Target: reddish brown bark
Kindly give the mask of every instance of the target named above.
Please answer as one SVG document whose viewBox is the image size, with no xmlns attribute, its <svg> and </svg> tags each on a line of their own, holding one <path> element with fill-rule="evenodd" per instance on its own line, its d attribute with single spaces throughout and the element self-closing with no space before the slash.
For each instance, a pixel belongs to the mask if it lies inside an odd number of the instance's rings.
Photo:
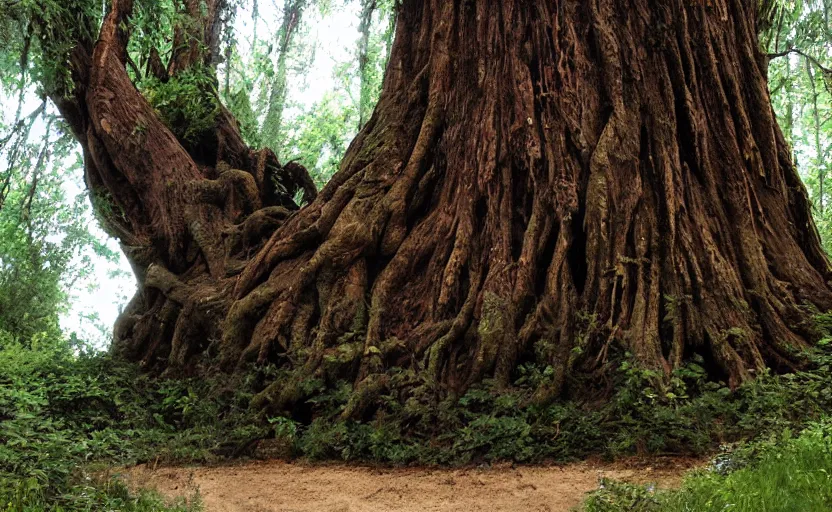
<svg viewBox="0 0 832 512">
<path fill-rule="evenodd" d="M 143 287 L 116 326 L 116 346 L 148 364 L 177 369 L 193 364 L 201 353 L 216 354 L 228 369 L 252 360 L 275 362 L 293 370 L 291 381 L 274 382 L 257 401 L 280 410 L 303 398 L 299 383 L 310 376 L 354 379 L 356 392 L 344 415 L 355 414 L 387 386 L 424 384 L 453 394 L 486 377 L 507 385 L 518 362 L 532 360 L 553 366 L 555 376 L 538 390 L 539 401 L 562 395 L 569 377 L 604 371 L 613 349 L 629 350 L 642 365 L 669 372 L 695 353 L 703 355 L 712 374 L 736 385 L 766 365 L 785 370 L 799 363 L 796 351 L 813 341 L 812 311 L 832 309 L 829 263 L 820 246 L 807 199 L 772 111 L 766 83 L 766 59 L 758 49 L 753 0 L 715 0 L 704 5 L 686 0 L 501 1 L 404 1 L 380 104 L 347 153 L 339 172 L 310 204 L 297 212 L 266 190 L 265 161 L 290 189 L 307 182 L 301 169 L 279 169 L 274 159 L 248 152 L 231 121 L 222 122 L 217 154 L 201 161 L 181 147 L 127 80 L 119 45 L 118 10 L 126 0 L 116 0 L 93 55 L 87 95 L 86 168 L 93 188 L 105 186 L 124 207 L 126 222 L 118 227 Z M 415 369 L 414 382 L 390 381 L 391 368 Z M 132 133 L 139 122 L 148 128 L 140 139 Z"/>
</svg>

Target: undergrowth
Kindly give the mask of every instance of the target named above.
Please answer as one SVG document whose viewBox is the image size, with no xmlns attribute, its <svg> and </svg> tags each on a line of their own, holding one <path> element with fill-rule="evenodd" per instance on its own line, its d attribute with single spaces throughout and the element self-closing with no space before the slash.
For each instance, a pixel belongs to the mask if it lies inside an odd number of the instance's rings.
<svg viewBox="0 0 832 512">
<path fill-rule="evenodd" d="M 184 511 L 198 510 L 198 503 L 167 505 L 150 493 L 131 494 L 122 483 L 97 476 L 93 462 L 117 465 L 151 459 L 156 454 L 169 457 L 198 458 L 205 445 L 206 431 L 219 440 L 219 429 L 227 425 L 215 418 L 209 428 L 200 421 L 192 421 L 188 381 L 175 381 L 157 385 L 140 375 L 135 367 L 121 363 L 106 355 L 89 351 L 75 340 L 68 341 L 48 337 L 31 340 L 25 346 L 0 331 L 0 512 L 34 511 L 117 510 L 142 512 L 167 510 Z M 233 405 L 217 402 L 205 407 L 222 407 L 233 411 Z"/>
<path fill-rule="evenodd" d="M 349 382 L 306 381 L 301 388 L 308 398 L 293 417 L 267 417 L 249 407 L 253 396 L 268 383 L 292 377 L 275 367 L 257 367 L 244 376 L 217 375 L 211 378 L 149 379 L 134 366 L 91 350 L 78 341 L 42 337 L 22 343 L 0 333 L 0 510 L 163 510 L 156 497 L 130 495 L 119 483 L 95 479 L 91 464 L 113 466 L 145 462 L 161 463 L 210 462 L 241 456 L 279 456 L 399 464 L 455 465 L 505 460 L 521 462 L 564 461 L 600 454 L 611 458 L 636 453 L 706 454 L 724 444 L 800 430 L 832 411 L 832 351 L 825 341 L 808 353 L 806 370 L 786 375 L 763 374 L 732 392 L 723 383 L 707 381 L 703 361 L 693 359 L 675 372 L 669 381 L 632 364 L 626 356 L 620 360 L 611 399 L 592 402 L 570 401 L 537 406 L 531 398 L 541 382 L 550 377 L 552 369 L 528 364 L 517 369 L 513 387 L 499 391 L 493 382 L 482 382 L 457 399 L 435 400 L 436 393 L 385 394 L 374 398 L 375 406 L 364 419 L 343 419 L 341 414 L 354 394 Z M 392 375 L 390 389 L 397 389 L 396 382 L 413 382 L 416 376 L 404 370 Z M 131 505 L 101 506 L 109 500 L 133 500 Z"/>
<path fill-rule="evenodd" d="M 637 367 L 627 353 L 621 357 L 611 387 L 616 390 L 611 398 L 586 402 L 570 401 L 536 406 L 533 393 L 555 370 L 528 363 L 517 369 L 513 388 L 501 390 L 490 380 L 474 386 L 462 398 L 435 401 L 436 393 L 412 394 L 405 400 L 395 392 L 377 398 L 379 406 L 363 421 L 340 418 L 352 392 L 350 383 L 306 382 L 308 399 L 304 418 L 272 418 L 272 436 L 291 448 L 294 455 L 317 459 L 336 459 L 401 464 L 462 464 L 504 460 L 535 462 L 546 460 L 568 461 L 598 454 L 611 458 L 632 454 L 675 454 L 698 455 L 712 453 L 724 444 L 801 428 L 832 411 L 832 348 L 828 334 L 832 325 L 830 314 L 817 317 L 818 330 L 828 335 L 805 355 L 805 370 L 780 376 L 766 371 L 733 391 L 725 383 L 709 381 L 702 359 L 695 357 L 673 373 L 670 379 L 663 379 L 657 372 Z M 390 389 L 397 389 L 397 382 L 412 382 L 420 377 L 404 370 L 392 376 Z"/>
<path fill-rule="evenodd" d="M 350 395 L 350 384 L 342 382 L 321 392 L 308 402 L 313 420 L 307 426 L 290 418 L 272 418 L 272 437 L 281 438 L 294 449 L 294 455 L 317 459 L 334 459 L 402 464 L 461 464 L 506 460 L 531 463 L 546 460 L 568 461 L 598 454 L 611 458 L 625 455 L 667 453 L 697 455 L 712 453 L 722 444 L 803 427 L 832 410 L 832 354 L 820 348 L 810 353 L 811 369 L 791 374 L 777 375 L 767 372 L 732 392 L 724 383 L 707 381 L 705 370 L 694 360 L 675 372 L 669 384 L 660 390 L 656 373 L 638 368 L 625 359 L 619 366 L 617 390 L 612 399 L 599 405 L 572 401 L 541 406 L 531 403 L 535 383 L 548 370 L 528 366 L 520 369 L 514 389 L 499 391 L 491 381 L 475 386 L 457 401 L 433 402 L 412 397 L 403 403 L 394 394 L 380 397 L 381 405 L 369 421 L 344 420 L 338 416 Z"/>
<path fill-rule="evenodd" d="M 591 495 L 581 509 L 585 512 L 712 512 L 729 510 L 733 512 L 781 512 L 785 511 L 820 512 L 832 510 L 832 422 L 822 421 L 811 425 L 796 438 L 787 429 L 781 435 L 759 441 L 739 448 L 726 460 L 719 460 L 711 467 L 691 473 L 678 490 L 655 490 L 650 486 L 640 486 L 611 481 L 602 481 L 602 488 Z M 725 467 L 727 460 L 738 464 Z"/>
</svg>

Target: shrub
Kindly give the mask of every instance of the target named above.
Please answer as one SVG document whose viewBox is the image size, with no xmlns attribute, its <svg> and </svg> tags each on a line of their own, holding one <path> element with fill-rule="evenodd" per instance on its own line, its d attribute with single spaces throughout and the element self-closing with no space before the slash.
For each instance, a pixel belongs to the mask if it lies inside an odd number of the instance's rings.
<svg viewBox="0 0 832 512">
<path fill-rule="evenodd" d="M 158 418 L 171 410 L 181 411 L 188 405 L 179 400 L 166 400 L 162 397 L 184 392 L 179 387 L 174 390 L 158 387 L 139 374 L 136 368 L 60 338 L 40 337 L 25 346 L 6 336 L 0 345 L 0 511 L 56 510 L 118 510 L 139 511 L 162 510 L 196 510 L 199 505 L 180 503 L 168 509 L 158 497 L 147 493 L 132 495 L 118 481 L 98 480 L 87 468 L 92 461 L 120 464 L 147 459 L 161 446 L 175 446 L 177 427 L 168 423 L 158 424 Z M 191 449 L 198 444 L 195 438 L 212 436 L 219 438 L 216 432 L 197 434 L 193 429 L 187 444 Z"/>
</svg>

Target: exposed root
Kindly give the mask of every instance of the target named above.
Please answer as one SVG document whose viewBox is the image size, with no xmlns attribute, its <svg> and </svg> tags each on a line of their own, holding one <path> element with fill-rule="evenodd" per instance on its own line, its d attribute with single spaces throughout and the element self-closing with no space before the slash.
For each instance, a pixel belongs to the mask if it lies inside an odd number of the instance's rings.
<svg viewBox="0 0 832 512">
<path fill-rule="evenodd" d="M 574 382 L 601 381 L 624 351 L 664 379 L 698 353 L 712 376 L 737 386 L 767 366 L 783 370 L 800 366 L 798 352 L 813 342 L 809 309 L 832 309 L 831 271 L 811 228 L 805 195 L 773 119 L 758 65 L 749 4 L 734 0 L 717 1 L 723 18 L 683 0 L 662 5 L 636 0 L 625 9 L 611 0 L 594 1 L 590 8 L 569 2 L 430 2 L 405 2 L 379 108 L 350 148 L 339 172 L 318 196 L 307 172 L 293 162 L 281 167 L 271 151 L 251 152 L 221 118 L 221 146 L 201 163 L 177 146 L 160 148 L 160 157 L 184 160 L 184 172 L 158 171 L 159 161 L 108 174 L 130 163 L 113 150 L 127 135 L 128 120 L 111 121 L 113 78 L 96 74 L 89 154 L 97 170 L 96 185 L 143 182 L 148 187 L 116 198 L 144 225 L 126 226 L 143 290 L 118 322 L 117 334 L 137 358 L 182 367 L 202 352 L 216 353 L 229 371 L 251 362 L 277 364 L 289 377 L 270 383 L 252 404 L 278 412 L 292 411 L 306 398 L 308 381 L 351 381 L 354 392 L 341 416 L 356 419 L 371 413 L 378 395 L 400 387 L 394 375 L 415 375 L 401 394 L 424 392 L 453 397 L 486 378 L 511 387 L 519 363 L 531 363 L 547 372 L 532 400 L 543 404 L 575 390 Z M 107 45 L 96 50 L 97 59 L 116 59 L 117 30 L 109 19 Z M 305 195 L 303 209 L 289 199 L 300 189 Z M 151 112 L 129 111 L 132 122 Z"/>
</svg>

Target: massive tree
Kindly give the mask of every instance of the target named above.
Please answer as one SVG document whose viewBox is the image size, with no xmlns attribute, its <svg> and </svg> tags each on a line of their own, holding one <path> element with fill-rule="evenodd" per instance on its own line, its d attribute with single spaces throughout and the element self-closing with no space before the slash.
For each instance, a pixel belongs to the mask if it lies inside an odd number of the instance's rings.
<svg viewBox="0 0 832 512">
<path fill-rule="evenodd" d="M 260 394 L 259 404 L 286 410 L 304 396 L 302 382 L 311 376 L 352 379 L 356 393 L 344 414 L 357 414 L 378 392 L 393 386 L 420 386 L 453 396 L 486 377 L 507 386 L 518 363 L 534 360 L 555 369 L 535 395 L 541 402 L 577 390 L 571 377 L 604 372 L 614 352 L 628 350 L 641 365 L 667 374 L 697 353 L 711 374 L 736 386 L 766 366 L 785 370 L 800 365 L 800 351 L 813 341 L 812 312 L 832 308 L 829 261 L 822 251 L 806 195 L 772 111 L 766 77 L 768 60 L 758 44 L 758 0 L 503 0 L 405 0 L 399 8 L 395 38 L 379 104 L 350 147 L 336 176 L 318 193 L 300 165 L 281 166 L 270 150 L 246 147 L 231 114 L 222 108 L 198 140 L 178 138 L 130 80 L 127 47 L 130 36 L 132 0 L 112 0 L 96 41 L 79 36 L 71 54 L 72 88 L 52 96 L 83 147 L 87 182 L 93 195 L 108 198 L 107 225 L 121 242 L 141 287 L 115 327 L 115 346 L 129 357 L 159 370 L 185 371 L 209 354 L 229 371 L 252 361 L 276 363 L 291 371 Z M 184 3 L 195 22 L 176 27 L 170 63 L 149 59 L 160 81 L 170 81 L 194 66 L 211 67 L 217 58 L 222 0 Z M 390 378 L 396 368 L 410 369 L 411 381 Z M 299 209 L 291 199 L 300 189 L 307 204 Z"/>
</svg>

